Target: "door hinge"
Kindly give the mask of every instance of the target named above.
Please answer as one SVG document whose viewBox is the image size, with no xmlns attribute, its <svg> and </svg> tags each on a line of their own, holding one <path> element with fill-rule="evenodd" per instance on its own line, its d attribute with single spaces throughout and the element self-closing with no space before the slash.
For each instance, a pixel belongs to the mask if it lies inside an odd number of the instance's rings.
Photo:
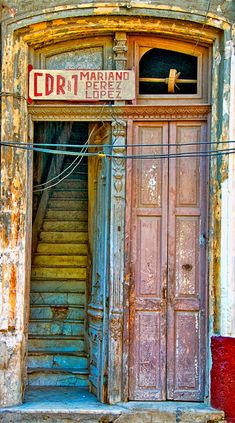
<svg viewBox="0 0 235 423">
<path fill-rule="evenodd" d="M 201 234 L 199 237 L 199 245 L 203 247 L 205 246 L 207 242 L 207 238 L 205 234 Z"/>
</svg>

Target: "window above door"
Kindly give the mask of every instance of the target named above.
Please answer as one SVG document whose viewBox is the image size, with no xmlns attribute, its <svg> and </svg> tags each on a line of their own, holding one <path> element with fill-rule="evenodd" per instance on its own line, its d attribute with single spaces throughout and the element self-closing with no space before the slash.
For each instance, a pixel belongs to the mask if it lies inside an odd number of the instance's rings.
<svg viewBox="0 0 235 423">
<path fill-rule="evenodd" d="M 153 48 L 145 53 L 140 60 L 139 65 L 139 94 L 148 95 L 177 94 L 181 95 L 188 94 L 197 94 L 198 88 L 198 81 L 197 76 L 198 72 L 197 68 L 198 62 L 198 57 L 175 51 L 171 51 L 164 49 Z"/>
<path fill-rule="evenodd" d="M 209 103 L 209 62 L 208 58 L 209 54 L 209 48 L 198 45 L 175 40 L 158 38 L 142 37 L 130 37 L 129 60 L 129 66 L 136 68 L 136 81 L 137 103 L 158 104 L 156 103 L 166 104 L 170 103 L 174 104 L 193 103 Z"/>
</svg>

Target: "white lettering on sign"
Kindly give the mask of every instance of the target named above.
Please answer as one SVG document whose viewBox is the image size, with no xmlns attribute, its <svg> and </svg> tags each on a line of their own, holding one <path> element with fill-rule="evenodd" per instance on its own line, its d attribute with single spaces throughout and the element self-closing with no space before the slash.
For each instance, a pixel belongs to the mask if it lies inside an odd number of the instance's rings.
<svg viewBox="0 0 235 423">
<path fill-rule="evenodd" d="M 113 71 L 73 70 L 36 70 L 34 69 L 30 71 L 29 78 L 29 98 L 37 100 L 79 100 L 91 101 L 108 100 L 131 100 L 135 98 L 135 75 L 134 71 Z"/>
</svg>

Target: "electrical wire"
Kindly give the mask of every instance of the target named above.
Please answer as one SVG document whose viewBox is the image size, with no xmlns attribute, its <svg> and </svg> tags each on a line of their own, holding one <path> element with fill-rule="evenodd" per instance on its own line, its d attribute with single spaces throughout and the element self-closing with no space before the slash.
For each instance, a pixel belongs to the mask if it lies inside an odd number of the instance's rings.
<svg viewBox="0 0 235 423">
<path fill-rule="evenodd" d="M 59 174 L 43 183 L 35 185 L 34 188 L 38 188 L 46 185 L 50 183 L 61 176 L 66 172 L 79 160 L 79 156 L 77 156 L 70 165 L 61 172 Z M 72 169 L 72 173 L 75 170 L 76 166 Z M 80 159 L 81 161 L 81 158 Z"/>
<path fill-rule="evenodd" d="M 28 99 L 27 98 L 19 93 L 15 92 L 0 92 L 0 97 L 14 97 L 12 98 L 22 99 L 26 101 L 27 103 Z"/>
<path fill-rule="evenodd" d="M 82 159 L 82 158 L 81 156 L 77 164 L 71 171 L 58 181 L 53 184 L 48 185 L 43 188 L 33 189 L 33 192 L 38 192 L 45 191 L 53 187 L 54 187 L 60 183 L 72 174 L 75 169 L 80 163 Z M 60 176 L 58 175 L 57 175 L 56 179 Z M 49 184 L 49 181 L 48 182 Z"/>
<path fill-rule="evenodd" d="M 235 152 L 235 148 L 229 148 L 231 149 L 217 150 L 211 150 L 205 151 L 178 153 L 160 154 L 138 155 L 116 155 L 106 154 L 104 155 L 108 158 L 113 158 L 118 159 L 116 158 L 124 159 L 122 158 L 129 159 L 163 159 L 180 158 L 207 157 L 220 156 L 228 154 L 234 154 Z"/>
<path fill-rule="evenodd" d="M 72 170 L 66 177 L 70 176 L 71 174 L 77 167 L 80 163 L 82 159 L 81 157 L 79 161 L 79 156 L 77 156 L 69 166 L 60 173 L 54 177 L 50 179 L 44 183 L 40 184 L 34 186 L 34 188 L 38 188 L 42 186 L 44 186 L 50 183 L 61 176 L 66 172 L 74 165 L 73 169 Z M 85 146 L 88 144 L 93 133 L 95 128 L 95 126 L 94 126 L 87 140 L 84 144 L 82 148 L 82 149 L 84 152 L 88 149 Z M 83 149 L 84 147 L 84 151 Z"/>
<path fill-rule="evenodd" d="M 163 143 L 147 144 L 127 144 L 123 145 L 113 144 L 86 144 L 87 148 L 106 147 L 124 148 L 141 147 L 181 147 L 185 146 L 204 145 L 216 145 L 231 144 L 235 143 L 235 140 L 229 140 L 225 141 L 202 141 L 183 143 L 182 144 L 178 143 L 169 143 L 161 144 Z M 28 143 L 8 141 L 3 141 L 5 142 L 0 142 L 0 145 L 13 146 L 33 146 L 38 145 L 36 146 L 60 147 L 79 148 L 83 148 L 84 144 L 78 144 L 76 145 L 72 144 L 38 143 Z"/>
<path fill-rule="evenodd" d="M 207 18 L 210 10 L 211 4 L 211 0 L 208 0 L 208 4 L 204 20 L 202 24 L 202 26 L 197 40 L 194 47 L 193 54 L 194 55 L 196 49 L 199 43 L 202 36 L 202 32 L 206 24 Z"/>
<path fill-rule="evenodd" d="M 62 179 L 64 179 L 71 175 L 73 172 L 81 162 L 82 158 L 78 159 L 79 156 L 74 159 L 74 160 L 69 166 L 60 173 L 54 177 L 42 184 L 35 185 L 34 188 L 38 188 L 42 186 L 44 186 L 50 183 L 61 176 L 67 171 L 74 165 L 74 166 L 70 173 L 66 175 L 66 177 Z M 79 146 L 82 148 L 81 152 L 86 152 L 87 150 L 88 149 L 84 147 L 88 145 L 92 135 L 95 129 L 95 126 L 94 126 L 91 131 L 86 142 L 82 145 Z M 73 145 L 75 144 L 60 144 L 60 146 L 73 147 L 77 147 Z M 103 106 L 99 115 L 101 118 L 102 112 L 103 114 L 104 104 Z M 56 144 L 36 144 L 39 145 L 48 145 L 53 146 Z M 104 122 L 102 120 L 102 126 L 104 126 Z M 35 143 L 31 143 L 29 144 L 35 145 Z M 52 187 L 51 185 L 48 189 Z M 98 131 L 100 128 L 97 129 L 97 130 Z M 26 144 L 27 146 L 27 143 L 23 143 Z M 58 183 L 61 182 L 60 180 Z"/>
<path fill-rule="evenodd" d="M 73 165 L 75 162 L 75 166 L 74 166 L 71 171 L 58 181 L 56 183 L 45 186 L 47 187 L 37 189 L 35 190 L 34 188 L 33 192 L 35 192 L 44 191 L 53 187 L 57 185 L 70 176 L 78 166 L 81 162 L 83 157 L 79 157 L 78 155 L 72 163 Z M 68 167 L 62 172 L 50 180 L 45 183 L 48 184 L 54 180 L 57 179 L 66 171 L 71 167 L 71 165 Z M 94 127 L 91 132 L 88 138 L 87 142 L 88 142 L 92 134 L 95 127 Z M 87 151 L 86 142 L 84 145 L 83 152 L 85 152 Z M 36 186 L 36 188 L 38 187 L 40 186 Z"/>
<path fill-rule="evenodd" d="M 26 150 L 33 151 L 37 151 L 54 154 L 59 154 L 86 157 L 93 156 L 100 156 L 110 158 L 124 158 L 131 159 L 129 158 L 138 159 L 166 158 L 187 157 L 194 157 L 215 155 L 232 154 L 235 152 L 235 148 L 219 149 L 215 150 L 182 152 L 178 153 L 149 154 L 144 155 L 144 154 L 133 155 L 119 154 L 109 154 L 101 152 L 90 153 L 88 152 L 73 152 L 65 150 L 59 150 L 43 149 L 24 146 L 19 145 L 15 145 L 4 143 L 4 145 L 8 145 L 12 147 L 19 148 Z M 181 145 L 177 144 L 178 148 L 183 148 L 186 144 Z M 116 144 L 111 146 L 116 148 Z M 93 148 L 98 146 L 97 145 L 93 145 Z M 120 146 L 123 148 L 124 146 Z M 87 145 L 86 148 L 87 151 Z"/>
<path fill-rule="evenodd" d="M 76 152 L 72 152 L 65 150 L 56 150 L 41 148 L 33 147 L 25 145 L 19 145 L 21 144 L 15 145 L 11 143 L 3 142 L 0 143 L 0 144 L 4 146 L 17 148 L 30 151 L 35 151 L 43 153 L 55 154 L 64 155 L 77 156 L 81 156 L 96 155 L 96 153 L 92 153 Z"/>
<path fill-rule="evenodd" d="M 79 156 L 75 158 L 75 160 L 71 163 L 74 164 L 75 162 L 75 165 L 69 173 L 67 174 L 61 179 L 55 183 L 45 187 L 35 190 L 34 188 L 33 192 L 35 192 L 44 191 L 53 187 L 57 185 L 72 174 L 77 167 L 78 167 L 82 160 L 82 156 L 78 159 Z M 90 133 L 88 138 L 82 148 L 82 152 L 86 152 L 87 151 L 87 147 L 86 144 L 90 142 L 91 136 L 92 136 L 95 129 L 95 126 L 94 126 Z M 45 183 L 44 185 L 49 183 L 50 182 L 51 182 L 59 177 L 71 167 L 71 165 L 69 165 L 64 171 L 57 175 L 53 178 Z M 99 127 L 96 132 L 97 132 L 101 129 Z M 39 187 L 39 185 L 38 185 L 34 187 Z M 104 125 L 103 121 L 102 124 Z"/>
</svg>

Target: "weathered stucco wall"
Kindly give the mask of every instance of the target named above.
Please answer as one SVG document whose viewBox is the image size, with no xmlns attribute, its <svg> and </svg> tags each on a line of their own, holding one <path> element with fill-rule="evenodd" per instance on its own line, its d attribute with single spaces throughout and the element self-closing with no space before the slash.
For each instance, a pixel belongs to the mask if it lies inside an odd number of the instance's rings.
<svg viewBox="0 0 235 423">
<path fill-rule="evenodd" d="M 111 33 L 118 31 L 127 31 L 158 34 L 193 40 L 195 44 L 203 42 L 213 46 L 212 69 L 213 67 L 211 134 L 212 141 L 226 141 L 230 135 L 230 87 L 232 43 L 231 21 L 234 21 L 234 1 L 212 1 L 208 10 L 209 1 L 186 2 L 182 1 L 108 1 L 104 2 L 96 1 L 79 2 L 75 1 L 50 1 L 50 9 L 44 9 L 45 1 L 17 1 L 5 0 L 2 8 L 4 49 L 3 54 L 3 92 L 7 93 L 2 102 L 2 139 L 26 141 L 31 139 L 31 128 L 30 119 L 28 127 L 27 92 L 27 71 L 29 46 L 31 56 L 37 64 L 37 56 L 34 52 L 45 46 L 88 35 Z M 0 405 L 9 405 L 18 403 L 22 400 L 25 357 L 25 343 L 27 335 L 27 312 L 30 263 L 30 242 L 31 206 L 32 157 L 29 153 L 2 148 L 2 210 L 3 214 L 1 248 L 4 253 L 2 262 L 0 336 Z M 221 263 L 220 259 L 221 253 L 221 184 L 227 177 L 227 159 L 212 162 L 211 168 L 210 265 L 210 317 L 209 322 L 210 334 L 220 333 L 221 327 Z M 111 342 L 110 347 L 119 352 L 117 345 Z M 114 167 L 113 180 L 117 172 Z M 113 269 L 113 279 L 117 278 Z M 125 167 L 121 171 L 123 177 Z M 221 31 L 215 32 L 215 28 Z"/>
<path fill-rule="evenodd" d="M 50 7 L 56 7 L 65 6 L 68 10 L 75 5 L 77 7 L 82 9 L 88 5 L 92 7 L 97 5 L 103 9 L 105 13 L 108 13 L 107 6 L 112 7 L 112 13 L 116 13 L 120 12 L 119 7 L 122 9 L 130 9 L 134 6 L 140 9 L 144 8 L 151 13 L 154 9 L 165 10 L 169 9 L 176 11 L 189 11 L 194 14 L 204 14 L 209 8 L 211 12 L 221 17 L 226 17 L 233 20 L 235 12 L 235 6 L 233 1 L 229 0 L 220 1 L 218 0 L 212 0 L 210 3 L 210 7 L 207 0 L 197 0 L 196 2 L 190 1 L 186 2 L 181 0 L 167 0 L 163 1 L 159 0 L 150 0 L 146 1 L 136 0 L 112 0 L 106 1 L 94 0 L 80 1 L 80 6 L 76 0 L 50 0 Z M 45 8 L 45 2 L 41 0 L 40 1 L 24 0 L 3 0 L 2 3 L 6 12 L 7 12 L 7 8 L 12 9 L 11 13 L 22 13 L 34 11 L 38 11 Z"/>
</svg>

